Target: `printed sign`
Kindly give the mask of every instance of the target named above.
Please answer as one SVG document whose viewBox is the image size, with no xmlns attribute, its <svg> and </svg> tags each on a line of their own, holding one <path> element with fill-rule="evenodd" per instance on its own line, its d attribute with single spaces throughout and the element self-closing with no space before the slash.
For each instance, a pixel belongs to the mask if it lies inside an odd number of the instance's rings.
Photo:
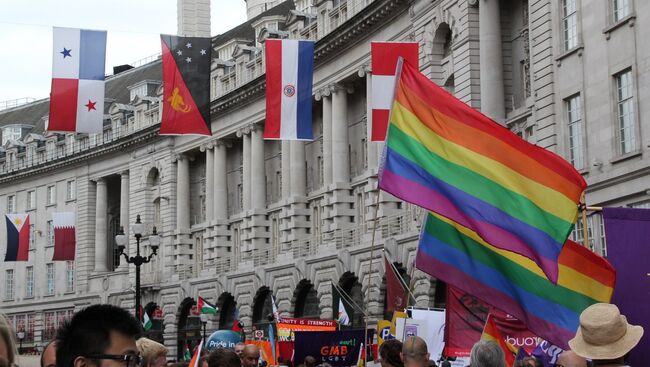
<svg viewBox="0 0 650 367">
<path fill-rule="evenodd" d="M 308 356 L 313 356 L 316 360 L 316 364 L 327 363 L 334 367 L 340 367 L 356 365 L 358 360 L 359 353 L 364 339 L 364 330 L 358 330 L 329 331 L 321 332 L 295 332 L 295 350 L 294 361 L 302 361 Z"/>
<path fill-rule="evenodd" d="M 289 318 L 283 317 L 277 325 L 277 331 L 278 341 L 294 341 L 294 333 L 297 331 L 332 331 L 336 330 L 336 322 L 333 320 L 305 319 L 301 318 Z"/>
<path fill-rule="evenodd" d="M 206 345 L 206 349 L 210 352 L 220 347 L 234 349 L 234 347 L 237 343 L 242 341 L 239 333 L 233 331 L 227 330 L 216 330 L 207 340 Z"/>
</svg>

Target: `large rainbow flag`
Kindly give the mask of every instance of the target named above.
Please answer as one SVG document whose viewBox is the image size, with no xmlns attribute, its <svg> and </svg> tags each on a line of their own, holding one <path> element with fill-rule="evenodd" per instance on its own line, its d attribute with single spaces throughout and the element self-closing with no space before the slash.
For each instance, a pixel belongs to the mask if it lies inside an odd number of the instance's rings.
<svg viewBox="0 0 650 367">
<path fill-rule="evenodd" d="M 416 267 L 432 276 L 463 290 L 512 315 L 526 324 L 530 331 L 554 344 L 566 349 L 568 340 L 574 336 L 579 324 L 579 315 L 589 305 L 599 302 L 609 303 L 615 282 L 615 270 L 605 259 L 572 241 L 567 241 L 558 259 L 559 267 L 559 276 L 556 284 L 550 281 L 533 261 L 525 257 L 506 250 L 499 249 L 485 242 L 472 230 L 437 214 L 429 214 L 422 230 L 416 261 Z"/>
<path fill-rule="evenodd" d="M 578 214 L 577 205 L 586 186 L 585 180 L 567 161 L 551 152 L 529 143 L 454 97 L 436 85 L 412 66 L 404 63 L 396 91 L 386 142 L 386 149 L 380 175 L 380 188 L 402 199 L 443 215 L 473 229 L 491 245 L 519 253 L 535 261 L 554 282 L 557 277 L 557 258 Z"/>
</svg>

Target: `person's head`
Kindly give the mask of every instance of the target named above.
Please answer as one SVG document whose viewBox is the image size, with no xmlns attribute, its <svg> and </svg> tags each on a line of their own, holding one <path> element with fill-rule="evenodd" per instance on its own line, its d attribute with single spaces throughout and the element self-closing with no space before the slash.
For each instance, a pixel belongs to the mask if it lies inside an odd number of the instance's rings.
<svg viewBox="0 0 650 367">
<path fill-rule="evenodd" d="M 201 367 L 208 367 L 208 356 L 206 355 L 203 356 L 199 358 L 198 366 Z"/>
<path fill-rule="evenodd" d="M 396 339 L 391 339 L 383 342 L 378 352 L 380 361 L 382 367 L 404 367 L 403 363 L 400 356 L 403 347 L 402 342 Z"/>
<path fill-rule="evenodd" d="M 618 307 L 612 304 L 598 303 L 586 308 L 580 315 L 580 325 L 574 338 L 569 341 L 570 348 L 578 355 L 596 362 L 609 361 L 616 363 L 621 363 L 624 356 L 628 353 L 637 345 L 644 333 L 644 327 L 628 324 L 626 317 L 620 314 Z"/>
<path fill-rule="evenodd" d="M 17 353 L 16 348 L 14 336 L 15 334 L 9 323 L 4 315 L 0 314 L 0 366 L 9 365 L 15 363 L 15 357 Z"/>
<path fill-rule="evenodd" d="M 46 344 L 42 352 L 40 360 L 40 367 L 56 367 L 56 344 L 54 339 Z"/>
<path fill-rule="evenodd" d="M 234 348 L 234 351 L 241 359 L 243 351 L 246 345 L 242 342 L 237 342 Z"/>
<path fill-rule="evenodd" d="M 208 358 L 208 367 L 241 367 L 241 360 L 239 356 L 233 351 L 229 349 L 225 348 L 217 348 L 212 352 L 211 352 Z"/>
<path fill-rule="evenodd" d="M 136 341 L 136 345 L 139 352 L 142 357 L 142 367 L 162 367 L 166 365 L 166 357 L 168 352 L 167 348 L 163 345 L 157 342 L 147 338 L 141 337 Z"/>
<path fill-rule="evenodd" d="M 134 367 L 140 358 L 135 340 L 141 329 L 140 323 L 125 310 L 116 306 L 104 304 L 90 306 L 78 312 L 57 331 L 56 342 L 56 359 L 57 367 Z"/>
<path fill-rule="evenodd" d="M 426 343 L 422 338 L 416 336 L 412 336 L 405 339 L 402 346 L 401 359 L 405 367 L 428 367 L 429 355 Z"/>
<path fill-rule="evenodd" d="M 574 352 L 570 350 L 562 352 L 560 355 L 559 354 L 555 367 L 587 367 L 587 362 L 585 358 L 579 356 Z"/>
<path fill-rule="evenodd" d="M 316 359 L 312 356 L 306 356 L 304 360 L 304 366 L 307 367 L 315 367 L 316 365 Z"/>
<path fill-rule="evenodd" d="M 503 351 L 499 345 L 491 341 L 486 341 L 482 340 L 476 343 L 475 343 L 470 352 L 470 366 L 475 367 L 506 367 L 505 360 L 505 356 Z"/>
<path fill-rule="evenodd" d="M 536 358 L 531 356 L 532 357 L 525 357 L 522 362 L 524 367 L 543 367 L 543 365 L 541 361 Z"/>
<path fill-rule="evenodd" d="M 257 367 L 260 356 L 260 352 L 257 346 L 250 344 L 245 346 L 243 350 L 241 355 L 242 367 Z"/>
</svg>

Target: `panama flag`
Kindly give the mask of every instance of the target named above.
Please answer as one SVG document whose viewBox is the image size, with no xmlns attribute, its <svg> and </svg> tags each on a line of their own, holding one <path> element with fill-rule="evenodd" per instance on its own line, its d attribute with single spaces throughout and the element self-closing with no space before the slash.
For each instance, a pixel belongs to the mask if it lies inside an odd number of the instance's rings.
<svg viewBox="0 0 650 367">
<path fill-rule="evenodd" d="M 7 234 L 7 249 L 5 257 L 5 261 L 28 261 L 29 244 L 30 238 L 29 227 L 30 227 L 28 214 L 6 214 Z"/>
<path fill-rule="evenodd" d="M 395 75 L 397 62 L 400 57 L 404 58 L 411 65 L 419 69 L 419 54 L 418 43 L 386 42 L 371 42 L 372 93 L 371 95 L 372 113 L 371 141 L 385 141 L 389 116 L 394 97 L 394 92 L 396 84 L 396 79 Z"/>
<path fill-rule="evenodd" d="M 312 93 L 314 50 L 314 42 L 306 40 L 270 39 L 265 41 L 266 61 L 266 120 L 264 134 L 264 139 L 289 140 L 313 140 L 312 121 Z"/>
<path fill-rule="evenodd" d="M 83 133 L 98 133 L 103 131 L 104 101 L 104 86 L 106 41 L 107 35 L 106 31 L 97 31 L 69 28 L 54 27 L 53 34 L 53 63 L 49 118 L 46 129 L 50 131 L 65 131 Z"/>
<path fill-rule="evenodd" d="M 53 257 L 52 261 L 71 261 L 75 259 L 76 240 L 75 235 L 75 216 L 74 212 L 52 213 L 54 232 L 54 240 L 55 244 Z"/>
<path fill-rule="evenodd" d="M 199 295 L 198 300 L 197 308 L 199 309 L 199 310 L 201 314 L 211 314 L 215 315 L 217 311 L 217 307 L 214 305 L 206 301 L 201 297 Z"/>
</svg>

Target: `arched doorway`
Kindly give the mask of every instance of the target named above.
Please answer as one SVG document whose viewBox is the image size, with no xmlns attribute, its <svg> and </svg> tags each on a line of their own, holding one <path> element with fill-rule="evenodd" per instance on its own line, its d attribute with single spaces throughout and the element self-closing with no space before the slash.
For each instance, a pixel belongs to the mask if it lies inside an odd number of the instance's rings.
<svg viewBox="0 0 650 367">
<path fill-rule="evenodd" d="M 302 279 L 298 284 L 294 293 L 293 299 L 294 309 L 294 317 L 316 319 L 320 318 L 320 311 L 318 295 L 316 290 L 311 282 L 306 279 Z"/>
<path fill-rule="evenodd" d="M 362 286 L 359 281 L 357 276 L 351 272 L 345 272 L 339 280 L 337 288 L 342 290 L 343 294 L 339 297 L 337 292 L 333 292 L 333 318 L 336 319 L 338 314 L 339 300 L 341 297 L 351 321 L 351 327 L 363 327 L 364 321 L 363 312 L 365 312 L 364 307 L 364 299 L 362 291 Z"/>
<path fill-rule="evenodd" d="M 269 287 L 264 286 L 259 288 L 253 300 L 253 316 L 252 320 L 253 326 L 253 330 L 268 330 L 268 325 L 272 323 L 272 299 L 271 301 L 272 293 Z"/>
<path fill-rule="evenodd" d="M 236 313 L 237 308 L 237 304 L 233 296 L 227 292 L 223 292 L 219 297 L 217 301 L 217 306 L 219 310 L 219 329 L 232 329 L 234 320 L 237 318 Z"/>
<path fill-rule="evenodd" d="M 155 302 L 150 302 L 144 307 L 144 311 L 148 316 L 152 323 L 151 328 L 143 333 L 143 336 L 158 342 L 164 345 L 164 339 L 163 335 L 164 329 L 164 322 L 162 310 Z"/>
<path fill-rule="evenodd" d="M 183 359 L 184 352 L 186 348 L 190 350 L 190 352 L 198 345 L 202 338 L 201 329 L 201 324 L 198 310 L 196 308 L 196 303 L 194 299 L 188 297 L 184 299 L 179 307 L 178 326 L 178 330 L 177 334 L 178 338 L 177 351 L 177 358 L 179 361 Z"/>
</svg>

